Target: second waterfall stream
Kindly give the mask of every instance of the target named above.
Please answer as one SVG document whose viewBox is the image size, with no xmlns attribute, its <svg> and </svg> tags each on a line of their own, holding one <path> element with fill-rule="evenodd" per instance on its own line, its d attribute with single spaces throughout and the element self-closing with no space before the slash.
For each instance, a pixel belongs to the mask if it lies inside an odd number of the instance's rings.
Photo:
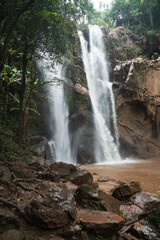
<svg viewBox="0 0 160 240">
<path fill-rule="evenodd" d="M 92 105 L 93 113 L 95 128 L 95 137 L 94 141 L 95 147 L 94 146 L 95 151 L 96 163 L 106 162 L 116 162 L 121 160 L 121 158 L 118 150 L 119 144 L 119 137 L 117 125 L 115 107 L 114 96 L 112 90 L 112 84 L 109 80 L 108 66 L 106 56 L 106 50 L 104 45 L 103 34 L 99 26 L 89 26 L 89 38 L 88 43 L 85 39 L 82 32 L 79 32 L 79 36 L 81 45 L 83 62 L 86 74 L 87 81 L 88 85 L 89 93 Z M 112 135 L 110 129 L 112 122 L 114 133 L 115 139 Z"/>
</svg>

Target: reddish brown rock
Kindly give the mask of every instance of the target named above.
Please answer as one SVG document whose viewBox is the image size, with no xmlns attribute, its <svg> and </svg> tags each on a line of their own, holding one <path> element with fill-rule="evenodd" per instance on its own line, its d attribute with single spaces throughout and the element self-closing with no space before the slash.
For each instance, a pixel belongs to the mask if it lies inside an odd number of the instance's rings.
<svg viewBox="0 0 160 240">
<path fill-rule="evenodd" d="M 94 211 L 84 210 L 80 210 L 79 212 L 78 210 L 77 220 L 80 224 L 90 232 L 102 235 L 105 235 L 105 237 L 108 237 L 118 233 L 118 232 L 123 226 L 125 222 L 125 220 L 121 217 L 116 214 L 111 212 L 101 211 Z"/>
</svg>

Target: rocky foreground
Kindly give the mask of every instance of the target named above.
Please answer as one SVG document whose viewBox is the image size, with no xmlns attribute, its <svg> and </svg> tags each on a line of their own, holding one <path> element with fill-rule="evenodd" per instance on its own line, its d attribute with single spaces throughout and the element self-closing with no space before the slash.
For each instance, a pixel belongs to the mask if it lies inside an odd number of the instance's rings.
<svg viewBox="0 0 160 240">
<path fill-rule="evenodd" d="M 3 164 L 0 165 L 0 240 L 62 240 L 66 239 L 75 240 L 96 240 L 101 239 L 122 240 L 151 239 L 155 240 L 160 239 L 160 197 L 153 194 L 142 192 L 139 182 L 116 182 L 113 178 L 105 176 L 100 177 L 97 182 L 93 182 L 93 177 L 90 172 L 81 167 L 63 163 L 52 163 L 35 157 L 27 164 L 23 162 L 18 162 Z M 98 186 L 98 182 L 106 182 L 107 187 L 107 191 L 101 190 Z"/>
</svg>

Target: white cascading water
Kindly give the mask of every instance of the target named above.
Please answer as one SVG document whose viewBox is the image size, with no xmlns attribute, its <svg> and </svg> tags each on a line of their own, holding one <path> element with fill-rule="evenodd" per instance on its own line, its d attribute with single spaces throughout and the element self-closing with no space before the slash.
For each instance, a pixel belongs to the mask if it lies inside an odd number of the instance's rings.
<svg viewBox="0 0 160 240">
<path fill-rule="evenodd" d="M 108 161 L 110 162 L 117 161 L 121 160 L 118 149 L 119 145 L 118 137 L 119 139 L 116 117 L 114 97 L 112 89 L 112 84 L 109 80 L 109 76 L 107 63 L 106 56 L 106 50 L 104 44 L 103 38 L 103 34 L 99 26 L 89 26 L 89 45 L 84 37 L 82 32 L 79 32 L 79 35 L 81 44 L 83 61 L 86 74 L 89 91 L 91 101 L 93 110 L 94 121 L 95 125 L 95 155 L 97 163 Z M 110 121 L 112 117 L 115 137 L 115 141 L 111 134 L 110 129 Z"/>
<path fill-rule="evenodd" d="M 51 156 L 57 161 L 62 161 L 68 163 L 74 163 L 74 161 L 72 157 L 70 143 L 68 125 L 68 118 L 69 116 L 68 107 L 65 96 L 64 92 L 64 88 L 63 81 L 66 81 L 64 64 L 57 63 L 55 67 L 52 66 L 53 62 L 53 61 L 48 54 L 44 54 L 42 59 L 38 61 L 38 66 L 43 73 L 44 75 L 44 80 L 47 81 L 54 81 L 53 83 L 48 85 L 49 99 L 49 106 L 50 112 L 48 117 L 49 119 L 49 125 L 52 137 L 52 139 L 48 142 L 49 148 L 50 146 Z"/>
</svg>

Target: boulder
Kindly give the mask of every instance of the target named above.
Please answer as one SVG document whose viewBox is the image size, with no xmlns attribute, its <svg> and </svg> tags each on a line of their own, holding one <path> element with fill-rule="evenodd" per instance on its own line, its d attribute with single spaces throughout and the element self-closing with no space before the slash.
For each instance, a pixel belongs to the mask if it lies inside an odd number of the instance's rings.
<svg viewBox="0 0 160 240">
<path fill-rule="evenodd" d="M 79 186 L 79 185 L 86 184 L 92 184 L 93 180 L 93 176 L 92 175 L 89 171 L 85 170 L 77 170 L 76 172 L 72 174 L 71 178 L 71 182 Z"/>
<path fill-rule="evenodd" d="M 129 197 L 130 197 L 134 194 L 141 191 L 141 188 L 139 182 L 132 182 L 128 184 L 129 183 L 125 183 L 120 181 L 116 183 L 118 184 L 118 185 L 114 187 L 114 188 L 110 190 L 110 194 L 117 199 L 121 201 L 129 199 Z"/>
<path fill-rule="evenodd" d="M 103 211 L 99 211 L 79 210 L 77 216 L 77 222 L 79 222 L 87 231 L 92 233 L 93 234 L 95 233 L 100 235 L 101 236 L 109 237 L 117 234 L 118 232 L 123 226 L 125 222 L 125 220 L 121 217 L 114 213 L 110 212 Z"/>
<path fill-rule="evenodd" d="M 56 174 L 58 173 L 61 179 L 70 180 L 72 174 L 76 172 L 77 170 L 76 166 L 72 165 L 74 164 L 69 164 L 62 162 L 55 162 L 51 164 L 49 168 L 50 172 L 54 175 L 56 172 Z"/>
<path fill-rule="evenodd" d="M 4 230 L 9 228 L 9 226 L 12 227 L 16 228 L 19 227 L 19 219 L 17 215 L 17 214 L 14 213 L 14 211 L 12 211 L 7 208 L 3 206 L 3 207 L 4 208 L 0 207 L 0 231 L 4 231 Z"/>
<path fill-rule="evenodd" d="M 11 170 L 12 170 L 14 174 L 15 174 L 17 178 L 21 178 L 26 179 L 34 178 L 34 174 L 33 174 L 31 169 L 25 162 L 21 161 L 16 161 L 18 162 L 13 162 L 11 165 L 10 171 Z"/>
<path fill-rule="evenodd" d="M 154 209 L 158 209 L 156 208 L 160 207 L 160 196 L 157 196 L 159 195 L 143 192 L 141 192 L 136 194 L 130 198 L 131 202 L 136 205 L 142 209 L 143 209 L 144 214 L 145 213 L 147 213 L 154 210 Z"/>
<path fill-rule="evenodd" d="M 30 203 L 24 209 L 25 212 L 27 216 L 31 221 L 31 223 L 41 227 L 45 229 L 53 229 L 64 226 L 71 223 L 75 217 L 75 213 L 76 205 L 74 198 L 73 191 L 69 190 L 68 189 L 65 184 L 61 183 L 54 183 L 54 185 L 52 186 L 46 185 L 46 190 L 44 187 L 44 190 L 42 194 L 34 197 Z"/>
<path fill-rule="evenodd" d="M 80 84 L 77 83 L 76 85 L 75 83 L 74 87 L 75 91 L 82 95 L 84 95 L 89 97 L 89 94 L 87 89 Z"/>
<path fill-rule="evenodd" d="M 34 147 L 41 156 L 44 157 L 46 156 L 46 149 L 47 139 L 45 137 L 39 136 L 32 136 L 31 140 L 30 141 L 31 145 L 34 146 Z"/>
<path fill-rule="evenodd" d="M 0 240 L 23 240 L 24 238 L 23 234 L 20 232 L 16 230 L 9 230 L 5 232 L 0 235 Z"/>
<path fill-rule="evenodd" d="M 143 212 L 143 210 L 139 207 L 133 204 L 129 204 L 130 203 L 126 204 L 122 204 L 120 207 L 120 211 L 122 217 L 123 216 L 127 221 L 131 221 L 137 219 L 139 215 L 141 215 Z"/>
<path fill-rule="evenodd" d="M 133 235 L 139 239 L 152 240 L 159 240 L 160 235 L 158 236 L 154 230 L 149 226 L 147 221 L 139 221 L 141 222 L 137 222 L 130 227 L 128 231 L 129 232 Z"/>
<path fill-rule="evenodd" d="M 79 186 L 75 194 L 76 201 L 81 207 L 86 208 L 97 210 L 104 210 L 113 212 L 119 214 L 119 208 L 120 204 L 119 201 L 108 194 L 97 188 L 96 186 L 92 185 L 85 184 L 80 186 Z"/>
</svg>

